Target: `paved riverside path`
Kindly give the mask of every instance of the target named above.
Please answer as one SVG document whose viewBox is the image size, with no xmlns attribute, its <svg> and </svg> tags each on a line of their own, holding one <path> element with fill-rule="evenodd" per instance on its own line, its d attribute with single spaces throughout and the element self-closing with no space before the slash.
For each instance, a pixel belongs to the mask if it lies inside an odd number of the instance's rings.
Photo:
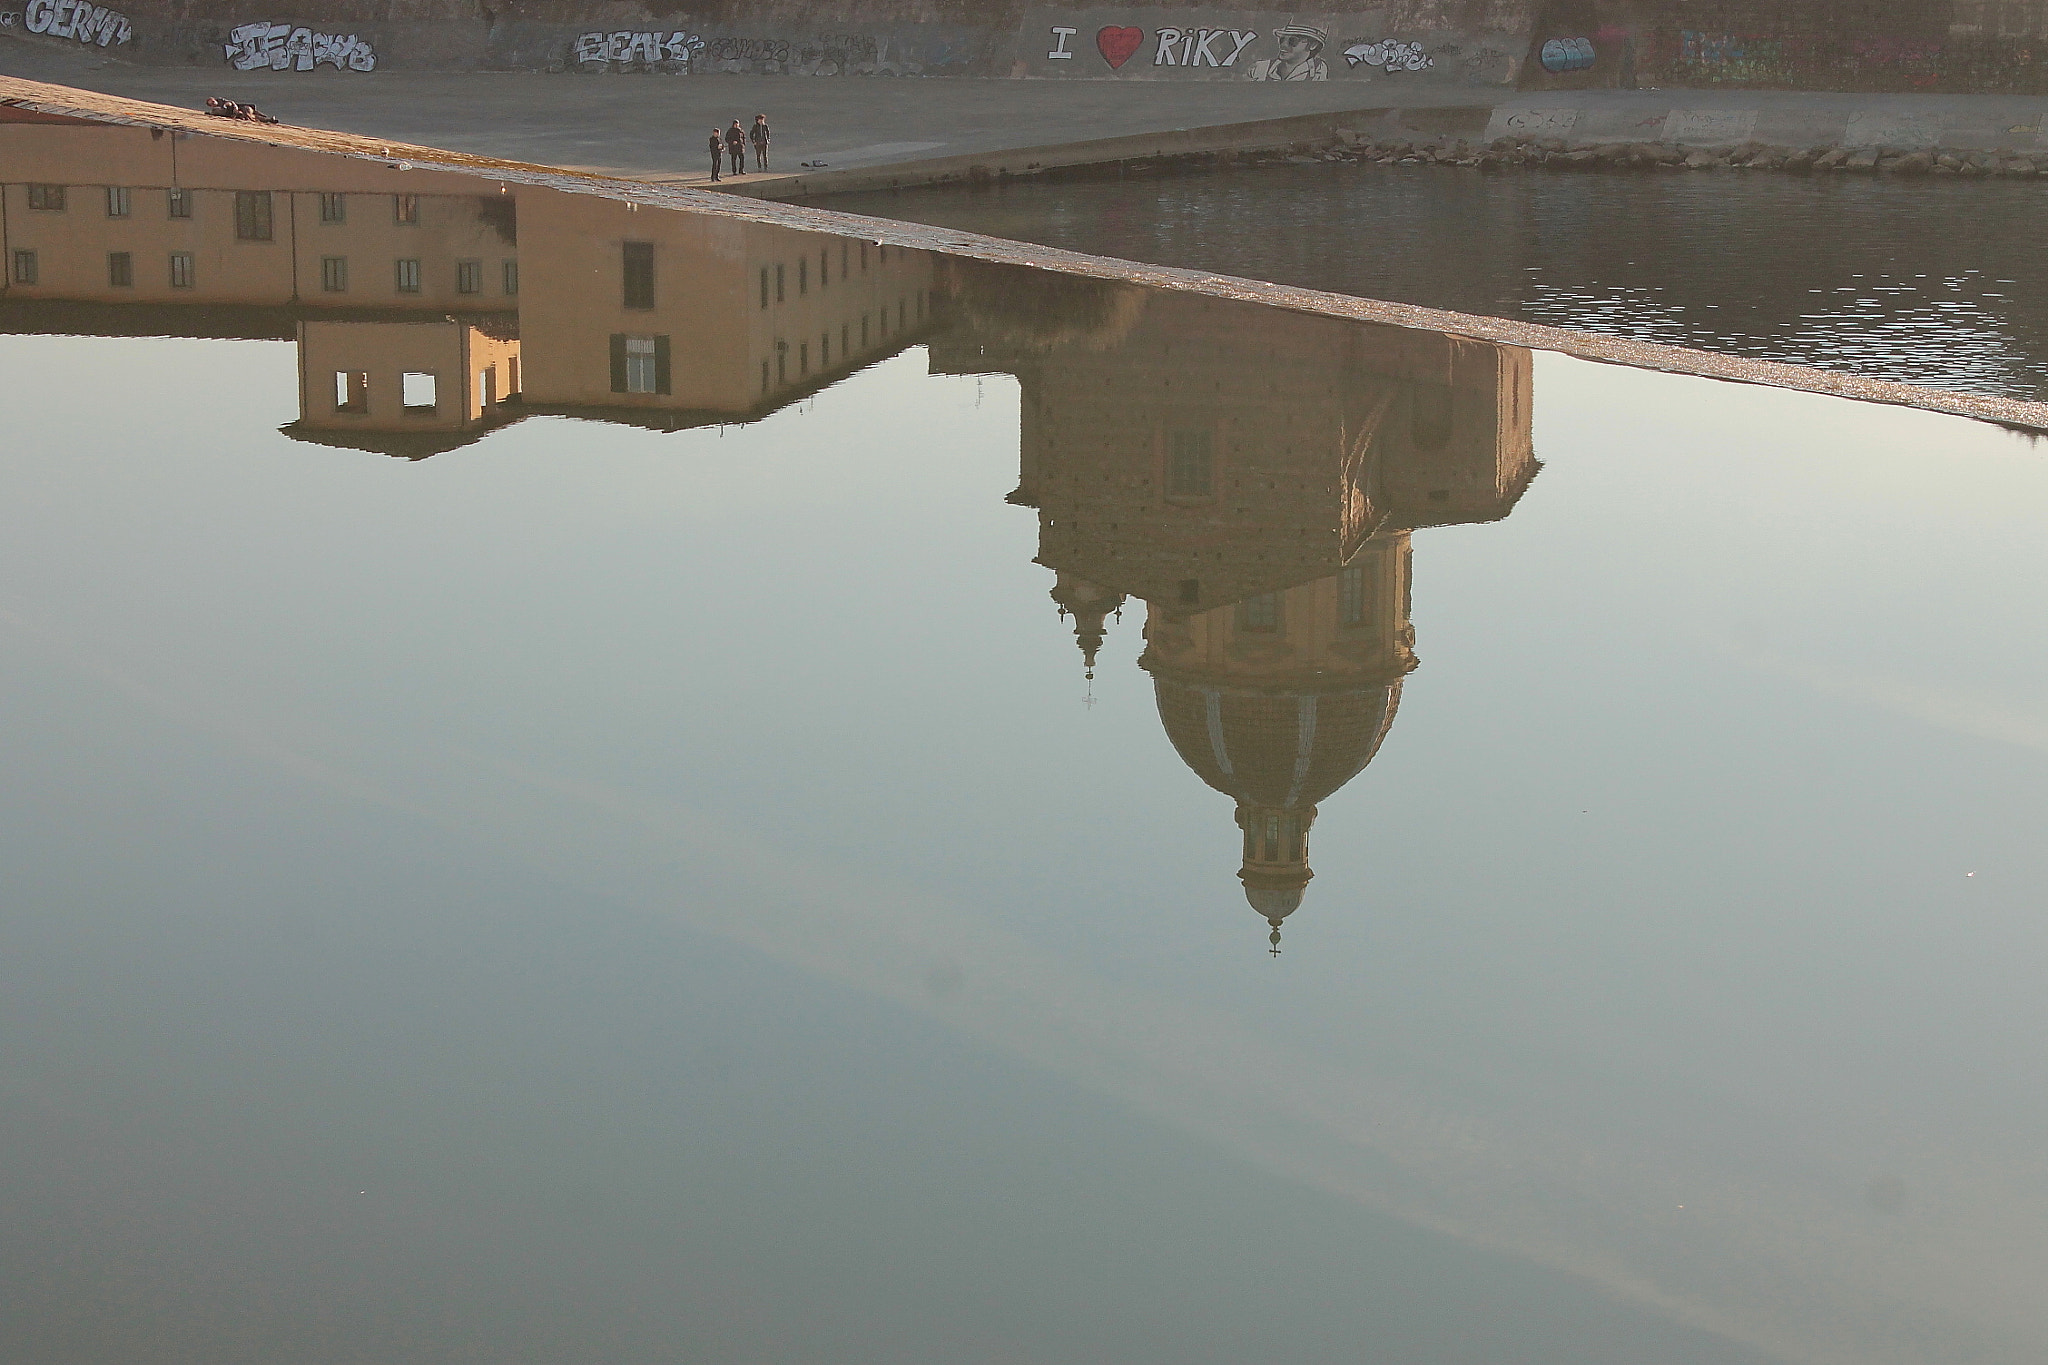
<svg viewBox="0 0 2048 1365">
<path fill-rule="evenodd" d="M 547 165 L 661 175 L 687 184 L 706 179 L 704 144 L 709 129 L 765 111 L 776 134 L 771 152 L 775 171 L 796 171 L 801 161 L 824 160 L 839 169 L 1347 109 L 1388 101 L 1388 94 L 1362 83 L 1089 82 L 984 78 L 807 78 L 721 74 L 680 76 L 517 73 L 280 73 L 127 64 L 78 50 L 0 36 L 0 73 L 188 108 L 202 108 L 209 94 L 252 103 L 286 122 Z M 1491 103 L 1499 91 L 1452 87 L 1439 92 L 1443 104 Z"/>
<path fill-rule="evenodd" d="M 1670 130 L 1674 141 L 1709 142 L 1714 110 L 1730 115 L 1720 126 L 1750 129 L 1720 138 L 1827 146 L 1865 136 L 1877 143 L 1906 142 L 1930 128 L 1945 146 L 2048 150 L 2048 98 L 1690 89 L 1521 92 L 1501 88 L 1409 85 L 1396 79 L 1315 83 L 1022 80 L 994 78 L 798 78 L 782 76 L 380 72 L 242 73 L 231 69 L 134 65 L 92 50 L 0 34 L 0 73 L 198 110 L 210 94 L 248 101 L 295 126 L 330 129 L 474 154 L 689 184 L 705 182 L 704 141 L 710 127 L 766 111 L 776 132 L 771 175 L 728 177 L 727 185 L 774 197 L 806 190 L 799 163 L 826 161 L 836 182 L 863 168 L 963 161 L 994 153 L 1352 110 L 1464 111 L 1457 136 L 1561 132 L 1573 143 L 1659 140 L 1673 110 L 1687 111 L 1693 136 Z M 1574 115 L 1568 128 L 1549 128 L 1526 114 L 1545 110 Z M 856 186 L 819 183 L 818 192 Z"/>
</svg>

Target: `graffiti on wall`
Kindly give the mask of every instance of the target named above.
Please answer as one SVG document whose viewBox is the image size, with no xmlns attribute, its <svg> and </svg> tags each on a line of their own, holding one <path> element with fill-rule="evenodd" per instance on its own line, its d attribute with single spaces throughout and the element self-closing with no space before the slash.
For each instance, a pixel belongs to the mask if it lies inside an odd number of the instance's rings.
<svg viewBox="0 0 2048 1365">
<path fill-rule="evenodd" d="M 1332 44 L 1328 28 L 1297 22 L 1282 24 L 1264 33 L 1255 27 L 1165 25 L 1148 30 L 1140 25 L 1108 24 L 1094 30 L 1094 53 L 1109 72 L 1123 71 L 1128 65 L 1149 72 L 1170 69 L 1206 69 L 1252 81 L 1318 82 L 1331 79 L 1331 64 L 1324 54 Z M 1339 46 L 1345 69 L 1361 72 L 1410 73 L 1430 70 L 1436 63 L 1421 42 L 1381 38 L 1345 38 Z M 1044 60 L 1056 62 L 1087 61 L 1084 28 L 1066 25 L 1048 25 Z"/>
<path fill-rule="evenodd" d="M 1362 64 L 1383 69 L 1389 72 L 1418 72 L 1432 67 L 1435 63 L 1419 43 L 1390 40 L 1383 40 L 1376 42 L 1356 42 L 1345 48 L 1343 54 L 1347 66 L 1356 67 Z"/>
<path fill-rule="evenodd" d="M 831 33 L 795 38 L 746 35 L 706 36 L 683 32 L 586 32 L 571 44 L 574 68 L 593 73 L 633 71 L 685 73 L 698 72 L 816 76 L 861 75 L 898 76 L 921 75 L 929 68 L 960 64 L 971 56 L 964 41 L 942 35 L 922 35 L 915 44 L 898 37 L 872 33 Z"/>
<path fill-rule="evenodd" d="M 128 43 L 134 30 L 128 17 L 116 11 L 77 0 L 30 0 L 23 12 L 23 27 L 31 32 L 103 47 Z"/>
<path fill-rule="evenodd" d="M 1543 43 L 1539 52 L 1539 61 L 1544 70 L 1554 74 L 1563 74 L 1590 69 L 1596 62 L 1596 49 L 1591 39 L 1585 37 L 1549 38 Z"/>
<path fill-rule="evenodd" d="M 700 36 L 682 31 L 662 32 L 587 32 L 576 38 L 573 45 L 573 59 L 579 69 L 593 71 L 670 69 L 687 73 L 693 56 L 705 47 L 705 40 Z"/>
<path fill-rule="evenodd" d="M 240 25 L 232 30 L 224 47 L 226 59 L 239 71 L 260 69 L 310 71 L 324 62 L 340 70 L 367 72 L 375 70 L 376 54 L 372 45 L 358 36 L 322 33 L 286 22 L 262 22 Z"/>
</svg>

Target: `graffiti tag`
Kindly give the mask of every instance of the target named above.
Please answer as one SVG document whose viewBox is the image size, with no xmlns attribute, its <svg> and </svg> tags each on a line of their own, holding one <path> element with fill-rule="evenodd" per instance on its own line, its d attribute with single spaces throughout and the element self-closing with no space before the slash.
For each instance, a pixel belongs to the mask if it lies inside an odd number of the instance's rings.
<svg viewBox="0 0 2048 1365">
<path fill-rule="evenodd" d="M 71 38 L 81 43 L 105 46 L 127 43 L 132 36 L 132 23 L 126 15 L 106 8 L 73 0 L 29 0 L 24 12 L 24 26 L 29 32 L 62 38 Z"/>
<path fill-rule="evenodd" d="M 1157 29 L 1153 65 L 1229 67 L 1258 36 L 1258 32 L 1203 28 L 1184 30 L 1172 27 Z M 1219 58 L 1219 53 L 1226 48 L 1228 52 Z"/>
<path fill-rule="evenodd" d="M 226 58 L 239 71 L 260 69 L 309 71 L 324 62 L 340 70 L 367 72 L 375 70 L 376 56 L 373 46 L 355 35 L 322 34 L 287 22 L 260 22 L 236 26 L 224 48 Z"/>
<path fill-rule="evenodd" d="M 1596 56 L 1593 41 L 1584 37 L 1552 38 L 1544 42 L 1539 53 L 1540 63 L 1546 71 L 1559 74 L 1589 69 L 1594 65 Z"/>
<path fill-rule="evenodd" d="M 1417 72 L 1431 68 L 1435 62 L 1423 49 L 1420 43 L 1395 40 L 1368 41 L 1356 42 L 1344 49 L 1343 56 L 1347 66 L 1354 68 L 1363 65 L 1381 68 L 1388 72 Z"/>
<path fill-rule="evenodd" d="M 663 32 L 655 31 L 641 32 L 587 32 L 575 40 L 573 51 L 578 66 L 600 68 L 625 67 L 637 64 L 650 66 L 664 62 L 680 62 L 686 71 L 693 56 L 705 48 L 705 40 L 700 36 L 682 31 Z"/>
</svg>

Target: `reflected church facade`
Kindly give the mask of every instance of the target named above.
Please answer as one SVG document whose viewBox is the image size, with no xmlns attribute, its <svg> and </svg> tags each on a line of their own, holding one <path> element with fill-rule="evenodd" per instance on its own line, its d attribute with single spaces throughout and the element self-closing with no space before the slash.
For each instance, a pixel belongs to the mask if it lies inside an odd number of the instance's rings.
<svg viewBox="0 0 2048 1365">
<path fill-rule="evenodd" d="M 1309 836 L 1320 804 L 1370 764 L 1395 720 L 1405 676 L 1417 666 L 1410 612 L 1411 533 L 1420 528 L 1503 518 L 1538 470 L 1530 439 L 1530 353 L 1439 334 L 1342 322 L 1216 299 L 956 263 L 949 266 L 961 329 L 933 346 L 935 368 L 1015 374 L 1021 386 L 1020 485 L 1010 500 L 1038 511 L 1040 563 L 1056 576 L 1050 595 L 1074 629 L 1090 677 L 1111 616 L 1133 598 L 1144 605 L 1143 669 L 1151 675 L 1160 720 L 1179 757 L 1208 785 L 1234 801 L 1242 888 L 1278 952 L 1281 923 L 1299 906 L 1310 879 Z"/>
<path fill-rule="evenodd" d="M 5 284 L 0 290 L 0 329 L 271 337 L 298 345 L 300 417 L 283 430 L 296 439 L 424 459 L 538 413 L 675 430 L 758 420 L 912 344 L 925 343 L 934 373 L 1012 374 L 1020 385 L 1019 482 L 1009 501 L 1036 511 L 1041 564 L 1091 677 L 1113 617 L 1142 603 L 1144 651 L 1163 731 L 1186 766 L 1234 805 L 1239 883 L 1273 943 L 1313 877 L 1308 843 L 1322 803 L 1362 772 L 1386 740 L 1417 657 L 1409 607 L 1413 532 L 1505 517 L 1539 468 L 1530 444 L 1530 353 L 1472 340 L 884 247 L 869 240 L 633 206 L 601 196 L 509 185 L 480 195 L 476 178 L 121 128 L 0 127 Z M 88 162 L 123 186 L 63 184 L 68 168 Z"/>
</svg>

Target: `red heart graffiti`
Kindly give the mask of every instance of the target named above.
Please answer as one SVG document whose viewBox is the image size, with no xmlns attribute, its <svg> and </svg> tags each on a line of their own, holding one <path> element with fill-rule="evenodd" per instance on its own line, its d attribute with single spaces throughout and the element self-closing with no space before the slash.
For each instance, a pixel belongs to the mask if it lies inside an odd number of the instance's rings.
<svg viewBox="0 0 2048 1365">
<path fill-rule="evenodd" d="M 1144 39 L 1144 30 L 1139 27 L 1106 26 L 1099 30 L 1096 39 L 1097 47 L 1104 59 L 1112 69 L 1120 68 L 1141 45 Z"/>
</svg>

